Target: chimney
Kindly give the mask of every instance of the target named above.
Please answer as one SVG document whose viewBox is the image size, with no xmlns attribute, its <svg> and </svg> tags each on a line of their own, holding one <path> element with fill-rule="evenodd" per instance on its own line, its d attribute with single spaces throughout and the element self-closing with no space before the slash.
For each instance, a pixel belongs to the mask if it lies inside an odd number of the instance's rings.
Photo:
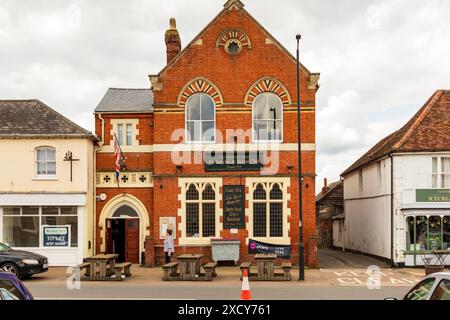
<svg viewBox="0 0 450 320">
<path fill-rule="evenodd" d="M 329 191 L 327 180 L 327 178 L 324 178 L 324 185 L 322 189 L 322 193 L 325 193 Z"/>
<path fill-rule="evenodd" d="M 165 41 L 167 49 L 167 64 L 168 64 L 180 53 L 181 49 L 181 40 L 176 25 L 176 21 L 173 17 L 170 20 L 170 28 L 166 31 L 165 36 Z"/>
</svg>

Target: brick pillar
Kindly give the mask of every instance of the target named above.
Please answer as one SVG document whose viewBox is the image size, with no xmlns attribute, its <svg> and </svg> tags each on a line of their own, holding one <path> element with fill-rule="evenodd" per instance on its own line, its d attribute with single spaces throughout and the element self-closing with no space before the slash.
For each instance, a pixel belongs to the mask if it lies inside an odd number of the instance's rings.
<svg viewBox="0 0 450 320">
<path fill-rule="evenodd" d="M 145 266 L 146 268 L 150 268 L 155 266 L 155 242 L 151 236 L 146 236 L 145 241 Z"/>
<path fill-rule="evenodd" d="M 315 236 L 309 236 L 307 240 L 306 247 L 306 265 L 307 265 L 311 268 L 317 268 L 318 266 L 317 253 L 317 236 L 313 235 Z"/>
</svg>

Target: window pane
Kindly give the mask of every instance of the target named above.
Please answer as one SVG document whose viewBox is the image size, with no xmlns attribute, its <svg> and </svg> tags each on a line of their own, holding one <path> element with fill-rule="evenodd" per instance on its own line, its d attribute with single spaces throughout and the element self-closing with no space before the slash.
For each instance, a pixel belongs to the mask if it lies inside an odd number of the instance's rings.
<svg viewBox="0 0 450 320">
<path fill-rule="evenodd" d="M 23 207 L 22 210 L 22 214 L 25 215 L 39 215 L 39 208 L 37 207 Z"/>
<path fill-rule="evenodd" d="M 270 206 L 270 237 L 282 237 L 283 235 L 283 204 L 281 203 L 271 203 Z"/>
<path fill-rule="evenodd" d="M 442 246 L 441 241 L 441 217 L 439 216 L 431 216 L 429 219 L 429 250 L 440 250 Z"/>
<path fill-rule="evenodd" d="M 434 278 L 430 278 L 421 282 L 408 293 L 405 299 L 406 300 L 425 300 L 435 280 Z"/>
<path fill-rule="evenodd" d="M 200 142 L 202 138 L 202 127 L 201 122 L 197 121 L 195 122 L 188 122 L 187 125 L 187 132 L 188 134 L 187 141 L 196 141 Z"/>
<path fill-rule="evenodd" d="M 37 174 L 40 175 L 45 175 L 47 171 L 46 168 L 46 163 L 44 162 L 37 162 Z"/>
<path fill-rule="evenodd" d="M 20 215 L 20 207 L 3 207 L 3 215 Z"/>
<path fill-rule="evenodd" d="M 132 144 L 132 126 L 131 124 L 127 124 L 126 127 L 126 144 L 127 146 L 131 146 Z"/>
<path fill-rule="evenodd" d="M 426 216 L 419 216 L 417 217 L 416 218 L 416 244 L 418 248 L 418 250 L 427 250 L 428 246 L 427 245 L 427 230 L 428 220 Z"/>
<path fill-rule="evenodd" d="M 415 248 L 414 229 L 414 217 L 408 217 L 406 221 L 407 221 L 406 236 L 406 249 L 409 250 L 415 250 L 416 246 Z"/>
<path fill-rule="evenodd" d="M 268 133 L 268 121 L 254 121 L 254 126 L 255 136 L 256 140 L 268 140 L 269 136 Z"/>
<path fill-rule="evenodd" d="M 438 175 L 436 174 L 432 174 L 432 188 L 438 188 Z"/>
<path fill-rule="evenodd" d="M 450 173 L 450 158 L 446 158 L 448 157 L 444 158 L 441 158 L 441 168 L 442 168 L 441 172 L 444 173 Z"/>
<path fill-rule="evenodd" d="M 187 203 L 186 206 L 186 233 L 187 237 L 199 237 L 199 204 L 197 203 Z"/>
<path fill-rule="evenodd" d="M 59 208 L 57 207 L 42 207 L 42 215 L 58 215 L 59 213 Z"/>
<path fill-rule="evenodd" d="M 213 237 L 216 235 L 215 228 L 215 204 L 213 203 L 204 203 L 202 206 L 203 215 L 202 218 L 202 236 L 205 237 Z"/>
<path fill-rule="evenodd" d="M 269 118 L 267 101 L 267 97 L 263 94 L 259 94 L 256 98 L 253 105 L 254 107 L 253 114 L 253 118 L 256 120 L 265 120 Z"/>
<path fill-rule="evenodd" d="M 258 200 L 262 200 L 266 199 L 266 192 L 262 184 L 258 184 L 255 190 L 254 191 L 253 198 Z"/>
<path fill-rule="evenodd" d="M 61 214 L 62 215 L 77 215 L 77 207 L 62 207 L 60 208 Z"/>
<path fill-rule="evenodd" d="M 450 249 L 450 216 L 445 216 L 443 222 L 443 249 L 446 250 Z"/>
<path fill-rule="evenodd" d="M 55 175 L 56 173 L 56 162 L 47 162 L 47 170 L 46 174 L 49 175 Z"/>
<path fill-rule="evenodd" d="M 268 101 L 268 105 L 269 115 L 268 119 L 272 119 L 281 120 L 282 118 L 282 103 L 279 97 L 276 95 L 272 93 L 267 93 Z"/>
<path fill-rule="evenodd" d="M 61 226 L 70 225 L 71 227 L 71 247 L 78 247 L 78 218 L 75 216 L 43 216 L 42 219 L 42 225 L 57 226 Z"/>
<path fill-rule="evenodd" d="M 214 109 L 215 107 L 214 102 L 211 97 L 205 94 L 201 94 L 201 119 L 204 120 L 214 120 Z"/>
<path fill-rule="evenodd" d="M 44 149 L 38 149 L 37 152 L 37 159 L 38 161 L 42 161 L 46 160 L 46 150 Z"/>
<path fill-rule="evenodd" d="M 445 279 L 441 281 L 436 288 L 430 300 L 442 300 L 449 301 L 450 299 L 450 280 Z"/>
<path fill-rule="evenodd" d="M 3 242 L 8 245 L 12 247 L 39 247 L 39 217 L 35 216 L 30 216 L 26 217 L 22 216 L 9 217 L 5 216 L 3 219 Z"/>
<path fill-rule="evenodd" d="M 210 184 L 208 184 L 205 188 L 202 194 L 202 199 L 205 200 L 215 200 L 215 192 Z"/>
<path fill-rule="evenodd" d="M 186 194 L 186 200 L 198 200 L 199 198 L 199 193 L 195 185 L 191 184 L 188 189 L 188 190 Z"/>
<path fill-rule="evenodd" d="M 443 175 L 442 176 L 442 188 L 450 188 L 450 174 L 445 174 Z"/>
<path fill-rule="evenodd" d="M 282 121 L 274 121 L 276 122 L 271 121 L 268 123 L 269 127 L 269 140 L 281 140 L 282 136 Z"/>
<path fill-rule="evenodd" d="M 264 203 L 254 203 L 253 208 L 253 236 L 256 237 L 265 237 L 267 236 L 266 229 L 266 204 Z"/>
<path fill-rule="evenodd" d="M 270 199 L 277 200 L 282 200 L 283 198 L 283 194 L 281 190 L 279 185 L 277 184 L 275 184 L 272 188 L 271 192 L 270 193 Z"/>
<path fill-rule="evenodd" d="M 202 127 L 203 141 L 209 142 L 213 142 L 215 141 L 215 137 L 214 122 L 212 121 L 206 121 L 202 123 Z"/>
<path fill-rule="evenodd" d="M 190 120 L 201 120 L 200 113 L 200 94 L 194 94 L 194 95 L 190 97 L 187 103 L 187 115 L 186 119 L 189 121 Z"/>
<path fill-rule="evenodd" d="M 123 146 L 123 124 L 118 124 L 118 133 L 117 138 L 119 145 Z"/>
<path fill-rule="evenodd" d="M 53 149 L 48 148 L 47 150 L 46 148 L 46 153 L 47 157 L 46 160 L 51 161 L 55 161 L 56 157 L 55 154 L 55 150 Z"/>
</svg>

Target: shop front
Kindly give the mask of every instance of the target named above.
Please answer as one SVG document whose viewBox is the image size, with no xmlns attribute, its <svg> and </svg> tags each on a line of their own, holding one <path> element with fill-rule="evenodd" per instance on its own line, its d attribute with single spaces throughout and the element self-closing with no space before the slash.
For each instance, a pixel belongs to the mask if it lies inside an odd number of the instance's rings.
<svg viewBox="0 0 450 320">
<path fill-rule="evenodd" d="M 0 241 L 14 249 L 34 252 L 46 256 L 49 260 L 50 266 L 72 266 L 82 262 L 84 243 L 84 215 L 86 199 L 86 195 L 61 195 L 55 194 L 51 195 L 37 194 L 29 195 L 12 194 L 0 196 Z"/>
</svg>

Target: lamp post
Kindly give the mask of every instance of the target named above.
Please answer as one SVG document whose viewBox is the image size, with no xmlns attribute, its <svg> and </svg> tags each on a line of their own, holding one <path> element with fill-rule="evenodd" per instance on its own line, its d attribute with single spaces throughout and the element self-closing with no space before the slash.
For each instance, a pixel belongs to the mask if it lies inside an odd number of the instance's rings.
<svg viewBox="0 0 450 320">
<path fill-rule="evenodd" d="M 305 280 L 304 250 L 303 235 L 303 226 L 302 222 L 303 218 L 303 211 L 302 190 L 303 186 L 302 169 L 302 163 L 301 154 L 302 150 L 301 145 L 301 126 L 300 103 L 300 69 L 299 50 L 301 37 L 300 33 L 296 35 L 297 45 L 297 118 L 298 126 L 297 130 L 298 150 L 298 186 L 299 208 L 299 281 Z"/>
</svg>

